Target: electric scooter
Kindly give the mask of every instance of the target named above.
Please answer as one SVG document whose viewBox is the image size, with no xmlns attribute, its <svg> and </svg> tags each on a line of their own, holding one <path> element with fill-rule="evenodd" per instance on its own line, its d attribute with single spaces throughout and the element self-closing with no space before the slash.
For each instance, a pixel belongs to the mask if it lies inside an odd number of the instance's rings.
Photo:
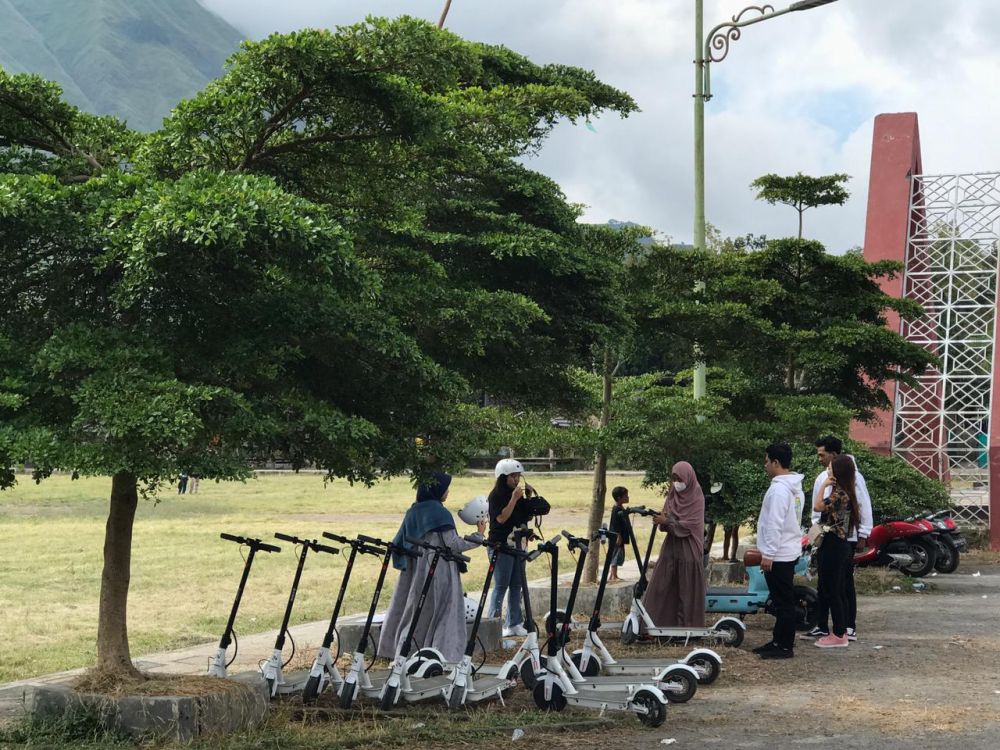
<svg viewBox="0 0 1000 750">
<path fill-rule="evenodd" d="M 358 540 L 370 546 L 380 548 L 383 558 L 369 610 L 357 649 L 353 654 L 351 668 L 345 676 L 339 690 L 340 706 L 349 710 L 358 694 L 362 693 L 368 697 L 375 698 L 379 697 L 387 674 L 373 678 L 365 663 L 365 653 L 379 600 L 393 552 L 397 552 L 414 560 L 422 556 L 422 551 L 359 534 Z"/>
<path fill-rule="evenodd" d="M 314 702 L 330 683 L 338 691 L 344 680 L 335 664 L 340 655 L 340 640 L 336 630 L 337 623 L 356 557 L 359 553 L 379 556 L 381 551 L 362 542 L 328 532 L 323 532 L 324 537 L 338 542 L 351 548 L 331 618 L 321 646 L 313 662 L 302 696 L 303 703 L 308 704 Z M 335 636 L 337 640 L 337 655 L 331 655 L 331 649 Z"/>
<path fill-rule="evenodd" d="M 209 676 L 225 678 L 227 674 L 227 669 L 238 653 L 238 640 L 234 629 L 234 625 L 245 587 L 256 552 L 280 552 L 280 548 L 274 545 L 268 544 L 259 539 L 244 537 L 223 533 L 219 536 L 225 540 L 248 546 L 249 550 L 246 558 L 242 575 L 226 626 L 215 654 L 210 663 L 208 672 Z M 234 640 L 237 646 L 232 658 L 227 662 L 226 653 L 229 646 Z"/>
<path fill-rule="evenodd" d="M 497 696 L 503 704 L 503 695 L 515 686 L 518 674 L 518 667 L 512 663 L 498 676 L 487 677 L 471 666 L 479 628 L 488 597 L 498 555 L 505 554 L 515 558 L 514 563 L 519 566 L 521 559 L 530 562 L 542 553 L 537 551 L 527 552 L 505 544 L 491 544 L 478 534 L 464 537 L 466 541 L 479 544 L 491 551 L 488 555 L 489 564 L 473 624 L 469 636 L 463 658 L 451 671 L 450 683 L 444 694 L 449 707 L 456 708 L 467 703 L 473 703 Z"/>
<path fill-rule="evenodd" d="M 715 651 L 705 648 L 694 649 L 677 662 L 654 658 L 628 659 L 615 659 L 602 641 L 598 632 L 601 626 L 600 616 L 612 559 L 608 554 L 605 559 L 592 613 L 582 649 L 574 651 L 571 657 L 573 665 L 583 677 L 593 677 L 602 673 L 612 675 L 631 675 L 656 677 L 675 664 L 685 665 L 696 671 L 699 685 L 708 685 L 714 682 L 721 672 L 721 658 Z M 602 529 L 598 531 L 610 538 L 618 535 Z M 640 515 L 643 510 L 636 508 Z"/>
<path fill-rule="evenodd" d="M 539 677 L 532 691 L 535 703 L 540 709 L 560 711 L 568 706 L 597 709 L 602 713 L 607 710 L 630 711 L 645 725 L 655 727 L 662 725 L 666 717 L 666 699 L 662 691 L 653 684 L 625 685 L 617 691 L 583 693 L 574 684 L 562 666 L 560 634 L 555 630 L 559 616 L 545 618 L 550 627 L 546 644 L 545 673 Z M 539 549 L 550 555 L 551 566 L 550 583 L 550 613 L 557 613 L 559 536 L 540 544 Z M 563 626 L 568 629 L 568 617 Z"/>
<path fill-rule="evenodd" d="M 652 637 L 682 639 L 686 645 L 692 638 L 702 638 L 715 639 L 726 645 L 737 647 L 741 644 L 744 638 L 746 627 L 741 620 L 731 617 L 721 618 L 710 627 L 695 628 L 679 627 L 662 627 L 655 624 L 645 608 L 642 599 L 648 584 L 647 576 L 651 554 L 658 527 L 654 524 L 652 528 L 645 556 L 640 558 L 637 540 L 633 529 L 629 535 L 631 545 L 637 561 L 642 560 L 640 567 L 640 577 L 634 588 L 630 612 L 625 618 L 622 628 L 622 641 L 627 644 L 634 643 L 639 637 L 641 626 L 645 626 L 647 634 Z M 645 508 L 634 509 L 644 515 L 650 514 Z"/>
<path fill-rule="evenodd" d="M 551 622 L 551 616 L 546 618 L 548 632 L 557 639 L 559 654 L 563 661 L 562 665 L 575 687 L 582 692 L 619 692 L 627 687 L 631 688 L 643 680 L 625 675 L 607 676 L 584 676 L 579 670 L 567 650 L 574 607 L 591 541 L 585 538 L 575 536 L 564 530 L 561 535 L 567 540 L 569 551 L 578 550 L 577 562 L 565 609 L 557 612 L 557 622 Z M 692 667 L 677 663 L 665 667 L 648 681 L 658 686 L 670 703 L 685 703 L 695 696 L 698 685 L 698 674 Z M 603 540 L 606 530 L 598 530 L 591 539 L 596 542 Z M 610 554 L 604 564 L 609 567 Z"/>
<path fill-rule="evenodd" d="M 760 565 L 760 556 L 757 550 L 748 550 L 744 555 L 744 564 L 748 579 L 748 585 L 743 587 L 709 587 L 706 593 L 706 612 L 717 613 L 754 614 L 762 611 L 770 614 L 774 614 L 769 588 Z M 818 594 L 814 587 L 796 584 L 794 589 L 796 600 L 796 629 L 801 630 L 808 630 L 815 626 Z M 811 558 L 810 545 L 805 545 L 794 571 L 795 575 L 804 576 L 808 575 Z"/>
<path fill-rule="evenodd" d="M 408 669 L 408 663 L 416 629 L 439 562 L 442 558 L 447 562 L 458 564 L 470 562 L 470 558 L 462 554 L 455 552 L 445 545 L 435 545 L 416 539 L 406 537 L 405 542 L 413 547 L 421 548 L 428 553 L 432 553 L 428 570 L 403 643 L 398 647 L 388 676 L 383 684 L 379 697 L 381 710 L 390 710 L 402 696 L 408 703 L 443 696 L 450 682 L 441 673 L 421 678 L 410 676 Z"/>
<path fill-rule="evenodd" d="M 279 630 L 271 656 L 264 665 L 262 671 L 271 697 L 275 697 L 278 693 L 287 694 L 302 690 L 303 682 L 286 682 L 281 670 L 294 657 L 294 640 L 292 656 L 285 662 L 281 659 L 286 637 L 290 638 L 287 631 L 305 561 L 309 551 L 339 554 L 338 549 L 321 544 L 316 540 L 308 540 L 276 532 L 276 538 L 302 547 L 299 557 L 290 593 L 287 601 L 281 626 Z"/>
</svg>

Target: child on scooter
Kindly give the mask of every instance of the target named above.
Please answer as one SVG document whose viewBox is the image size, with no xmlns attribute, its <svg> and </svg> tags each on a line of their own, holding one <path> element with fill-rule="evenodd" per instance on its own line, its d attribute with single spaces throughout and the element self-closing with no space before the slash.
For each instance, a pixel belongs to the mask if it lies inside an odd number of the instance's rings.
<svg viewBox="0 0 1000 750">
<path fill-rule="evenodd" d="M 607 554 L 612 555 L 613 560 L 610 570 L 609 582 L 613 583 L 621 580 L 618 575 L 618 567 L 625 562 L 625 547 L 630 536 L 631 526 L 630 519 L 624 508 L 629 502 L 629 496 L 628 489 L 623 486 L 618 486 L 612 489 L 612 497 L 615 503 L 611 511 L 609 530 L 618 535 L 609 547 Z"/>
</svg>

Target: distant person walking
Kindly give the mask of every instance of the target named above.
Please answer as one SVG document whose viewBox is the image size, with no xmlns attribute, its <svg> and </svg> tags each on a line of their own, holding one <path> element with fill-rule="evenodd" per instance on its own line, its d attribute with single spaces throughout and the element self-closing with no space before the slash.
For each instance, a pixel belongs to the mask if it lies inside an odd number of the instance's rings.
<svg viewBox="0 0 1000 750">
<path fill-rule="evenodd" d="M 186 473 L 182 473 L 179 475 L 178 486 L 178 494 L 184 494 L 187 492 L 187 488 L 189 479 L 188 475 Z"/>
</svg>

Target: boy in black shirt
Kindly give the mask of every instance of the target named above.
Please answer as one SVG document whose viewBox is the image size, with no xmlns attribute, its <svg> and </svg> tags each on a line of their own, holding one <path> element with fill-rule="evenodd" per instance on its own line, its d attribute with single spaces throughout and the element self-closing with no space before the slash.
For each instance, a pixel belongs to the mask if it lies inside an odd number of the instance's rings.
<svg viewBox="0 0 1000 750">
<path fill-rule="evenodd" d="M 613 561 L 610 570 L 609 582 L 617 582 L 621 580 L 618 575 L 618 567 L 624 563 L 625 557 L 625 547 L 629 543 L 631 532 L 631 526 L 630 519 L 624 507 L 629 501 L 628 489 L 620 485 L 612 489 L 612 497 L 615 503 L 611 511 L 609 530 L 617 534 L 614 546 L 609 546 L 607 554 L 613 555 Z"/>
</svg>

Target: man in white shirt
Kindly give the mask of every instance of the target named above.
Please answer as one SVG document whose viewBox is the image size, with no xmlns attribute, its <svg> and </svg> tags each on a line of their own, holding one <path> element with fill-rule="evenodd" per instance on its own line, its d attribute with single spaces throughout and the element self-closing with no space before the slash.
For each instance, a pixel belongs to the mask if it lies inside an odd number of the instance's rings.
<svg viewBox="0 0 1000 750">
<path fill-rule="evenodd" d="M 795 639 L 795 612 L 794 569 L 800 555 L 802 534 L 801 523 L 804 501 L 802 486 L 803 475 L 791 471 L 792 450 L 786 443 L 773 443 L 767 447 L 765 454 L 765 469 L 771 478 L 771 483 L 764 497 L 757 525 L 757 542 L 762 558 L 761 566 L 768 584 L 776 618 L 771 641 L 753 650 L 763 659 L 792 658 Z"/>
<path fill-rule="evenodd" d="M 854 578 L 854 555 L 864 551 L 873 526 L 872 504 L 865 480 L 855 462 L 855 490 L 860 512 L 859 525 L 857 529 L 848 539 L 852 549 L 844 576 L 845 596 L 847 607 L 847 636 L 850 641 L 857 641 L 856 615 L 857 611 L 856 592 Z M 813 506 L 818 499 L 827 475 L 827 469 L 835 458 L 843 452 L 843 445 L 841 440 L 833 436 L 825 436 L 815 441 L 817 457 L 824 470 L 819 473 L 814 482 L 812 497 Z M 829 597 L 820 587 L 818 594 L 816 627 L 800 636 L 805 639 L 822 638 L 829 634 Z M 812 516 L 813 523 L 818 523 L 821 514 L 814 510 Z M 823 493 L 824 497 L 830 496 L 831 488 L 827 487 Z"/>
</svg>

